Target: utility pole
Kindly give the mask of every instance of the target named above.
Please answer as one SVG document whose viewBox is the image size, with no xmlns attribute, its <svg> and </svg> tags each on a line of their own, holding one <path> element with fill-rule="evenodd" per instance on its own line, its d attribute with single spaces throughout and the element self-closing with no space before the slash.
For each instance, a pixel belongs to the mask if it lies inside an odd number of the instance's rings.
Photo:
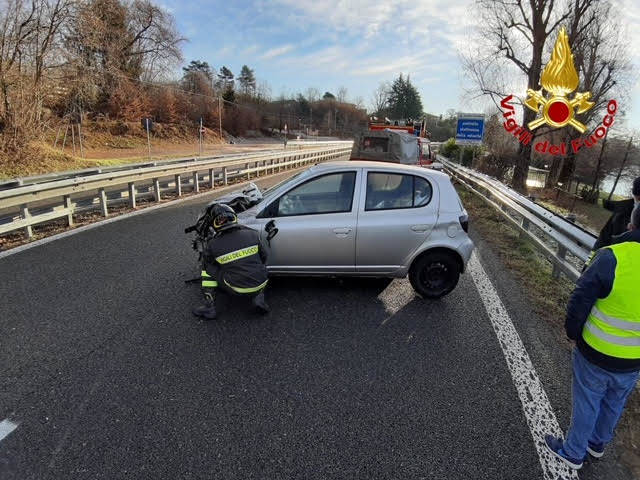
<svg viewBox="0 0 640 480">
<path fill-rule="evenodd" d="M 148 150 L 149 160 L 151 160 L 151 153 L 150 142 L 149 123 L 149 119 L 147 116 L 145 119 L 146 129 L 148 144 Z"/>
<path fill-rule="evenodd" d="M 202 117 L 200 117 L 199 134 L 199 156 L 202 156 L 202 142 L 203 126 Z"/>
<path fill-rule="evenodd" d="M 219 132 L 221 140 L 223 138 L 222 129 L 222 124 L 221 105 L 221 98 L 222 97 L 218 96 L 218 103 L 219 123 Z"/>
<path fill-rule="evenodd" d="M 615 180 L 613 187 L 610 192 L 607 200 L 610 201 L 614 193 L 627 161 L 629 153 L 630 152 L 633 140 L 631 136 L 627 145 L 627 148 Z"/>
</svg>

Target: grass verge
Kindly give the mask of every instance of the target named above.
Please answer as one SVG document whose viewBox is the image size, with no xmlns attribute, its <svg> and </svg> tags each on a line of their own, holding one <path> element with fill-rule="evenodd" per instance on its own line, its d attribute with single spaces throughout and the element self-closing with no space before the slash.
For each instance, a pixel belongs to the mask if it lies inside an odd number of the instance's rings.
<svg viewBox="0 0 640 480">
<path fill-rule="evenodd" d="M 565 278 L 553 279 L 551 275 L 552 266 L 535 248 L 529 240 L 520 237 L 519 231 L 504 220 L 502 216 L 477 196 L 462 187 L 457 187 L 458 192 L 474 227 L 494 250 L 510 273 L 520 282 L 534 312 L 547 321 L 558 335 L 565 335 L 563 324 L 557 319 L 564 319 L 568 300 L 575 283 Z M 634 478 L 640 479 L 640 390 L 637 388 L 630 398 L 617 430 L 616 443 L 618 448 L 622 453 L 622 460 L 632 471 Z"/>
</svg>

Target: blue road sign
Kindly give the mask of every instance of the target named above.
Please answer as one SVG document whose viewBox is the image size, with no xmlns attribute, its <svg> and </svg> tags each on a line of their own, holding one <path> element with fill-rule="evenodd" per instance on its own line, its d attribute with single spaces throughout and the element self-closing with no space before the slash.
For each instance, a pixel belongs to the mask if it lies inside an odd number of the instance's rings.
<svg viewBox="0 0 640 480">
<path fill-rule="evenodd" d="M 456 143 L 475 143 L 477 144 L 482 143 L 484 130 L 484 115 L 478 115 L 468 116 L 460 115 L 457 120 L 456 139 Z"/>
</svg>

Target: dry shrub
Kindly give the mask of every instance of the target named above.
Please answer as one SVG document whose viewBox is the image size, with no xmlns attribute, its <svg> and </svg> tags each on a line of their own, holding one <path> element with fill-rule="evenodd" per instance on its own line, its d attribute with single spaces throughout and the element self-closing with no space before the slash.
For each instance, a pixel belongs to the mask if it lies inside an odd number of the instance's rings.
<svg viewBox="0 0 640 480">
<path fill-rule="evenodd" d="M 129 80 L 125 79 L 119 82 L 108 102 L 108 109 L 110 114 L 113 118 L 117 118 L 128 121 L 135 121 L 141 118 L 149 115 L 151 109 L 149 99 L 146 93 L 139 87 Z"/>
<path fill-rule="evenodd" d="M 514 164 L 517 155 L 516 153 L 510 154 L 506 153 L 499 155 L 491 153 L 480 157 L 476 161 L 474 167 L 481 172 L 503 181 Z"/>
<path fill-rule="evenodd" d="M 261 119 L 257 112 L 244 108 L 233 106 L 226 108 L 223 120 L 223 126 L 226 131 L 235 136 L 241 136 L 245 134 L 247 130 L 258 130 L 261 125 Z"/>
<path fill-rule="evenodd" d="M 164 87 L 162 88 L 154 89 L 150 92 L 151 114 L 156 122 L 171 123 L 177 122 L 180 116 L 179 112 L 178 99 L 171 88 Z"/>
</svg>

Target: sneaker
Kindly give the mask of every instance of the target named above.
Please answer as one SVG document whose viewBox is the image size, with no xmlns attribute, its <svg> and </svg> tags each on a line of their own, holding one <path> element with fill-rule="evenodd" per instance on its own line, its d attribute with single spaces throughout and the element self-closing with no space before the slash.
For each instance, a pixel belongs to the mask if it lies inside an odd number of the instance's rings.
<svg viewBox="0 0 640 480">
<path fill-rule="evenodd" d="M 604 454 L 604 444 L 594 444 L 590 442 L 588 442 L 587 451 L 592 457 L 597 458 L 601 458 Z"/>
<path fill-rule="evenodd" d="M 265 299 L 264 293 L 263 291 L 254 296 L 252 300 L 253 305 L 257 308 L 260 313 L 265 314 L 269 313 L 270 309 Z"/>
<path fill-rule="evenodd" d="M 211 320 L 215 319 L 217 315 L 216 312 L 215 307 L 213 303 L 209 303 L 195 308 L 192 311 L 193 314 L 206 320 Z"/>
<path fill-rule="evenodd" d="M 583 459 L 579 459 L 568 457 L 564 452 L 562 448 L 563 447 L 563 443 L 562 439 L 555 437 L 551 435 L 545 435 L 545 445 L 548 450 L 557 458 L 565 464 L 571 468 L 576 470 L 581 468 L 583 465 Z"/>
</svg>

